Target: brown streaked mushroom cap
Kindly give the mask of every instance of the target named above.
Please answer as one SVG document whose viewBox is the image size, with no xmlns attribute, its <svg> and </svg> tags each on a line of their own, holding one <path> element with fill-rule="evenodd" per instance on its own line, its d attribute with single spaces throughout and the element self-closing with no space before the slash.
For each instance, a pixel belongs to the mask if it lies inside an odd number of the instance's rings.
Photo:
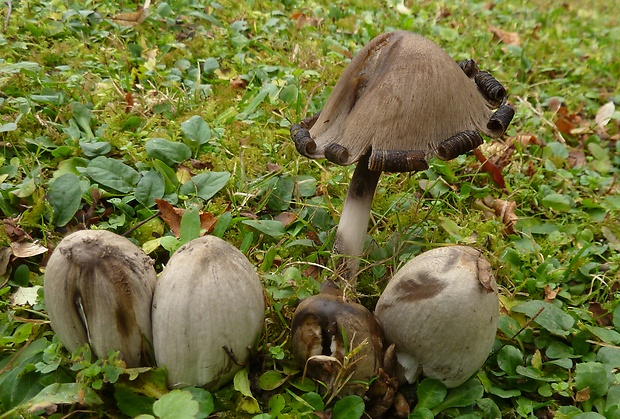
<svg viewBox="0 0 620 419">
<path fill-rule="evenodd" d="M 311 158 L 325 158 L 342 166 L 354 163 L 370 150 L 368 169 L 376 171 L 400 172 L 424 170 L 428 167 L 427 160 L 433 154 L 447 161 L 482 144 L 480 133 L 496 138 L 505 131 L 514 114 L 514 109 L 504 104 L 506 91 L 490 74 L 480 71 L 472 60 L 458 64 L 439 46 L 419 35 L 404 31 L 395 31 L 378 36 L 356 54 L 341 76 L 321 113 L 317 116 L 292 127 L 291 132 L 299 153 Z M 499 106 L 496 112 L 491 111 Z"/>
</svg>

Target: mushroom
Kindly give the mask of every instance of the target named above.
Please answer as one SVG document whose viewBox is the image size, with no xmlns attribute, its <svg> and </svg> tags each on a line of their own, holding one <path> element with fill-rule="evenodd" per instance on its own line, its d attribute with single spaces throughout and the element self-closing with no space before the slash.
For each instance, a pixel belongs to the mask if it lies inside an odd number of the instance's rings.
<svg viewBox="0 0 620 419">
<path fill-rule="evenodd" d="M 292 351 L 295 358 L 308 376 L 326 383 L 334 393 L 353 394 L 363 395 L 368 387 L 369 381 L 379 373 L 383 359 L 383 332 L 376 318 L 370 311 L 360 304 L 344 301 L 341 291 L 332 282 L 326 281 L 322 286 L 320 294 L 308 298 L 301 302 L 294 314 L 292 325 Z"/>
<path fill-rule="evenodd" d="M 380 297 L 375 310 L 375 314 L 383 326 L 387 342 L 396 346 L 397 374 L 401 382 L 413 383 L 420 374 L 442 381 L 448 387 L 455 387 L 464 382 L 479 370 L 488 357 L 495 339 L 499 315 L 499 303 L 497 287 L 490 264 L 479 251 L 467 246 L 449 246 L 434 249 L 418 255 L 405 264 L 393 277 Z"/>
<path fill-rule="evenodd" d="M 479 71 L 473 59 L 458 64 L 436 44 L 419 35 L 403 31 L 396 31 L 377 36 L 356 54 L 341 76 L 321 112 L 291 127 L 291 135 L 299 152 L 310 158 L 325 158 L 341 166 L 357 163 L 345 201 L 334 244 L 334 253 L 345 256 L 344 279 L 354 281 L 359 267 L 359 258 L 362 253 L 373 197 L 381 172 L 413 172 L 428 169 L 428 158 L 434 155 L 446 161 L 477 147 L 483 142 L 481 133 L 491 137 L 498 137 L 504 133 L 513 117 L 514 110 L 506 104 L 506 90 L 487 72 Z"/>
<path fill-rule="evenodd" d="M 186 243 L 175 252 L 162 272 L 158 281 L 153 299 L 152 319 L 153 329 L 153 345 L 157 365 L 168 370 L 168 387 L 204 386 L 209 390 L 215 390 L 230 380 L 249 358 L 251 350 L 263 328 L 265 307 L 262 285 L 251 263 L 240 251 L 220 238 L 213 236 L 204 236 Z"/>
<path fill-rule="evenodd" d="M 69 352 L 88 342 L 97 358 L 106 357 L 109 351 L 120 351 L 120 356 L 130 368 L 143 364 L 143 355 L 151 340 L 151 305 L 156 278 L 153 262 L 142 250 L 125 238 L 109 231 L 99 230 L 82 230 L 65 237 L 54 250 L 46 266 L 44 277 L 44 287 L 45 303 L 52 327 Z"/>
</svg>

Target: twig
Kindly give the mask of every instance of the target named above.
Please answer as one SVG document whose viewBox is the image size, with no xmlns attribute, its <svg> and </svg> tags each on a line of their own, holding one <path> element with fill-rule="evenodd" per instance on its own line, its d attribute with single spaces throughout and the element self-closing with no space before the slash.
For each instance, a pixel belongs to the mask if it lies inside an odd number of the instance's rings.
<svg viewBox="0 0 620 419">
<path fill-rule="evenodd" d="M 499 348 L 495 351 L 492 353 L 494 354 L 498 352 L 505 347 L 508 343 L 508 342 L 513 340 L 524 330 L 531 325 L 532 322 L 542 313 L 545 308 L 546 307 L 541 307 L 537 312 L 530 320 L 526 322 L 524 326 L 519 329 L 512 337 Z"/>
<path fill-rule="evenodd" d="M 149 221 L 158 216 L 161 215 L 161 211 L 158 210 L 157 212 L 133 226 L 122 234 L 122 236 L 126 237 L 138 228 L 145 224 Z"/>
<path fill-rule="evenodd" d="M 7 6 L 7 15 L 5 19 L 3 30 L 3 32 L 6 32 L 6 30 L 9 24 L 12 11 L 12 0 L 6 0 L 5 3 Z"/>
</svg>

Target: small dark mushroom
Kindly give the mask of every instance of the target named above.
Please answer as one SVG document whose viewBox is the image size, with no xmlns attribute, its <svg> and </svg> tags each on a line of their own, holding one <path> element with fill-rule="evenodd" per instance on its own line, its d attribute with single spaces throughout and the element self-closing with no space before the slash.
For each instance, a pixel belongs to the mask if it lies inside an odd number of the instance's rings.
<svg viewBox="0 0 620 419">
<path fill-rule="evenodd" d="M 383 362 L 383 331 L 376 318 L 370 311 L 360 304 L 344 301 L 340 290 L 330 281 L 324 283 L 320 294 L 305 299 L 298 307 L 294 315 L 292 325 L 292 351 L 295 358 L 309 377 L 319 380 L 330 386 L 332 392 L 337 392 L 341 395 L 348 394 L 363 395 L 366 391 L 370 380 L 378 374 Z"/>
<path fill-rule="evenodd" d="M 396 31 L 377 36 L 354 57 L 339 79 L 323 110 L 318 114 L 291 127 L 291 135 L 299 152 L 310 158 L 325 158 L 339 165 L 357 164 L 342 212 L 334 245 L 334 253 L 346 256 L 346 264 L 343 274 L 346 281 L 354 281 L 359 265 L 370 214 L 372 200 L 381 171 L 392 172 L 413 172 L 428 169 L 428 158 L 434 155 L 446 161 L 477 147 L 483 142 L 481 133 L 491 137 L 498 137 L 504 133 L 514 114 L 514 110 L 505 104 L 506 90 L 488 73 L 480 71 L 472 59 L 458 64 L 436 44 L 418 35 L 404 31 Z"/>
</svg>

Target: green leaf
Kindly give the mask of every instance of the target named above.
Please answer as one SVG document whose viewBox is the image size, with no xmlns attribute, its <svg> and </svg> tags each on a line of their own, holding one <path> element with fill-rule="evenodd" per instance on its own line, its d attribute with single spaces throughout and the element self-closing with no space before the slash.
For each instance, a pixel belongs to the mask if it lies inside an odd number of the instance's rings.
<svg viewBox="0 0 620 419">
<path fill-rule="evenodd" d="M 333 419 L 357 419 L 361 418 L 364 413 L 365 409 L 365 405 L 363 400 L 361 397 L 354 395 L 349 395 L 351 396 L 346 396 L 336 402 L 333 409 L 332 416 Z"/>
<path fill-rule="evenodd" d="M 322 398 L 318 393 L 311 391 L 305 393 L 301 395 L 301 398 L 305 401 L 316 411 L 321 411 L 325 409 L 325 407 L 324 402 Z"/>
<path fill-rule="evenodd" d="M 182 389 L 191 393 L 194 400 L 196 400 L 199 404 L 199 413 L 195 417 L 198 419 L 203 419 L 208 417 L 215 409 L 214 402 L 212 394 L 208 391 L 202 388 L 194 387 L 187 387 Z"/>
<path fill-rule="evenodd" d="M 82 130 L 86 134 L 88 138 L 93 138 L 95 137 L 90 127 L 90 122 L 92 118 L 92 112 L 84 104 L 77 102 L 73 102 L 72 107 L 73 117 L 79 126 Z"/>
<path fill-rule="evenodd" d="M 91 161 L 87 168 L 87 175 L 96 182 L 100 184 L 113 189 L 119 192 L 126 193 L 132 192 L 140 179 L 140 175 L 137 171 L 118 160 L 100 156 Z"/>
<path fill-rule="evenodd" d="M 153 414 L 153 404 L 157 399 L 143 395 L 133 391 L 129 386 L 118 384 L 114 386 L 115 391 L 114 396 L 117 402 L 117 405 L 123 414 L 130 417 L 135 417 L 144 414 Z"/>
<path fill-rule="evenodd" d="M 289 175 L 273 178 L 273 189 L 272 189 L 267 202 L 268 207 L 274 211 L 284 211 L 290 207 L 295 184 L 295 178 Z"/>
<path fill-rule="evenodd" d="M 616 347 L 601 347 L 598 352 L 596 359 L 603 364 L 610 366 L 613 368 L 620 368 L 620 348 Z"/>
<path fill-rule="evenodd" d="M 87 157 L 93 157 L 102 156 L 107 154 L 111 151 L 112 147 L 109 142 L 104 141 L 100 141 L 80 140 L 79 144 L 82 151 Z"/>
<path fill-rule="evenodd" d="M 533 300 L 518 305 L 510 309 L 514 312 L 522 313 L 532 318 L 538 314 L 538 315 L 533 321 L 554 335 L 567 336 L 572 330 L 575 321 L 572 316 L 563 311 L 559 308 L 550 303 L 538 300 Z"/>
<path fill-rule="evenodd" d="M 138 183 L 134 193 L 134 195 L 137 201 L 146 207 L 149 208 L 155 205 L 155 199 L 159 199 L 163 197 L 165 193 L 165 183 L 164 178 L 158 171 L 149 171 L 144 174 Z"/>
<path fill-rule="evenodd" d="M 52 221 L 54 225 L 61 227 L 65 226 L 73 217 L 80 207 L 82 196 L 80 185 L 80 178 L 72 173 L 66 173 L 54 180 L 51 184 L 48 190 L 47 196 L 53 211 L 53 217 Z"/>
<path fill-rule="evenodd" d="M 207 143 L 211 138 L 211 130 L 209 126 L 203 118 L 197 115 L 194 115 L 188 120 L 182 123 L 181 124 L 181 129 L 186 138 L 200 146 Z"/>
<path fill-rule="evenodd" d="M 258 384 L 261 389 L 267 391 L 271 391 L 279 387 L 286 382 L 288 377 L 278 371 L 274 370 L 268 370 L 259 377 Z"/>
<path fill-rule="evenodd" d="M 410 414 L 409 413 L 408 419 L 431 419 L 435 418 L 435 415 L 430 409 L 426 408 L 419 408 L 415 407 L 417 408 Z"/>
<path fill-rule="evenodd" d="M 546 195 L 542 200 L 542 204 L 546 207 L 559 212 L 566 212 L 572 209 L 574 205 L 574 201 L 569 197 L 565 195 L 555 193 Z"/>
<path fill-rule="evenodd" d="M 297 103 L 298 95 L 299 91 L 296 85 L 288 85 L 283 87 L 280 91 L 279 96 L 280 100 L 281 100 L 287 104 L 292 106 Z"/>
<path fill-rule="evenodd" d="M 523 361 L 523 353 L 517 348 L 511 345 L 507 345 L 500 350 L 497 355 L 497 362 L 499 367 L 503 371 L 509 376 L 515 376 L 517 366 L 522 365 Z"/>
<path fill-rule="evenodd" d="M 153 404 L 153 411 L 155 415 L 161 419 L 194 419 L 199 411 L 199 403 L 193 399 L 192 394 L 186 391 L 180 390 L 172 390 L 172 391 L 164 395 Z"/>
<path fill-rule="evenodd" d="M 608 372 L 604 365 L 598 362 L 586 362 L 577 364 L 575 370 L 575 385 L 578 391 L 589 387 L 591 400 L 595 400 L 605 395 L 609 389 L 610 381 L 608 377 Z"/>
<path fill-rule="evenodd" d="M 439 405 L 445 398 L 447 394 L 447 389 L 445 385 L 439 381 L 434 379 L 427 378 L 419 383 L 417 391 L 418 403 L 415 409 L 416 410 L 424 408 L 431 409 Z"/>
<path fill-rule="evenodd" d="M 254 228 L 261 232 L 274 238 L 278 238 L 282 236 L 286 233 L 283 225 L 281 222 L 274 220 L 243 220 L 242 223 L 249 226 Z"/>
<path fill-rule="evenodd" d="M 51 407 L 62 404 L 76 404 L 80 403 L 89 406 L 99 405 L 103 403 L 99 396 L 90 388 L 81 383 L 55 383 L 49 385 L 43 389 L 34 397 L 29 402 L 31 411 L 34 411 Z"/>
<path fill-rule="evenodd" d="M 13 131 L 17 129 L 17 124 L 13 123 L 14 122 L 10 122 L 8 123 L 7 123 L 0 125 L 0 133 Z"/>
<path fill-rule="evenodd" d="M 182 143 L 169 141 L 163 138 L 153 138 L 146 141 L 145 148 L 148 156 L 152 158 L 160 160 L 169 166 L 180 163 L 187 160 L 191 157 L 191 149 L 186 145 Z"/>
<path fill-rule="evenodd" d="M 218 192 L 223 189 L 230 178 L 231 174 L 228 172 L 207 172 L 196 175 L 182 185 L 179 191 L 181 194 L 188 195 L 194 194 L 206 201 L 213 197 Z"/>
<path fill-rule="evenodd" d="M 609 343 L 615 345 L 620 345 L 620 334 L 614 330 L 596 326 L 589 326 L 588 324 L 587 329 L 595 335 L 605 343 Z"/>
<path fill-rule="evenodd" d="M 440 405 L 433 409 L 434 414 L 453 407 L 464 407 L 472 405 L 482 398 L 484 391 L 483 386 L 477 378 L 474 377 L 457 387 L 449 390 L 447 395 Z"/>
<path fill-rule="evenodd" d="M 184 244 L 200 236 L 201 227 L 200 214 L 199 208 L 195 206 L 190 206 L 184 213 L 181 220 L 180 227 L 180 243 Z"/>
</svg>

